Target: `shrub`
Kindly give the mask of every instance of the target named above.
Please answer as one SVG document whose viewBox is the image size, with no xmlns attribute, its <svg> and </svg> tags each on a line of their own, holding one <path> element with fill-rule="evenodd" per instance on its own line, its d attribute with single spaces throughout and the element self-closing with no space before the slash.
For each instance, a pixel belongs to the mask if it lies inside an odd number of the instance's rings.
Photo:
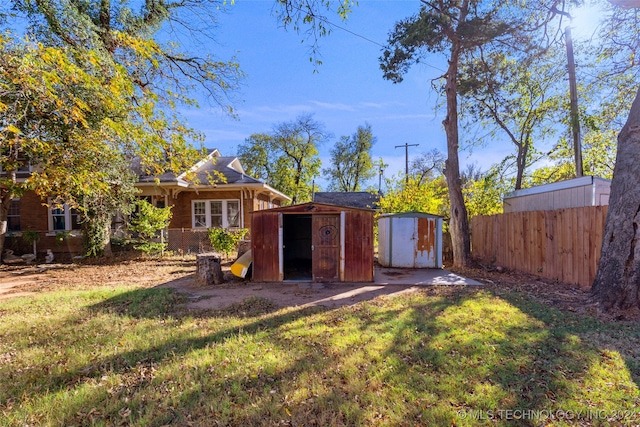
<svg viewBox="0 0 640 427">
<path fill-rule="evenodd" d="M 230 230 L 219 228 L 210 228 L 208 232 L 211 245 L 215 250 L 224 253 L 226 258 L 229 258 L 229 253 L 237 249 L 239 244 L 248 232 L 248 229 Z"/>
<path fill-rule="evenodd" d="M 139 199 L 136 203 L 137 210 L 136 213 L 132 218 L 129 226 L 129 230 L 137 234 L 138 237 L 133 249 L 142 251 L 147 254 L 162 253 L 166 248 L 166 243 L 154 242 L 153 240 L 157 233 L 168 226 L 172 215 L 170 206 L 163 208 L 159 208 L 155 207 L 150 203 L 143 199 Z"/>
</svg>

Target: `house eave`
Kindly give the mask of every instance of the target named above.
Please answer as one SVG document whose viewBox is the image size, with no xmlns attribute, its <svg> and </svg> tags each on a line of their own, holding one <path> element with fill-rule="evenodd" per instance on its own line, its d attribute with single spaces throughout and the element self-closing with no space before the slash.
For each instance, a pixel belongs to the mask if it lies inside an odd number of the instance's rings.
<svg viewBox="0 0 640 427">
<path fill-rule="evenodd" d="M 192 185 L 191 188 L 197 191 L 211 190 L 215 189 L 222 190 L 253 190 L 258 192 L 258 194 L 266 194 L 272 199 L 276 198 L 285 201 L 291 201 L 291 198 L 283 193 L 263 183 L 233 183 L 229 184 L 225 183 L 221 183 L 214 186 L 210 185 Z"/>
</svg>

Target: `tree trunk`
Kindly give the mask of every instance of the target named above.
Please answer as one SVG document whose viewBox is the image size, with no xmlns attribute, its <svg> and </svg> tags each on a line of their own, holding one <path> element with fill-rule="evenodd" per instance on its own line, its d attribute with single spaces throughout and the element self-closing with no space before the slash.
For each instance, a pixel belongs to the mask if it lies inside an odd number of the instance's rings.
<svg viewBox="0 0 640 427">
<path fill-rule="evenodd" d="M 8 214 L 13 195 L 11 189 L 4 187 L 6 188 L 0 189 L 0 263 L 2 263 L 1 259 L 4 252 L 4 246 L 8 229 Z M 16 170 L 10 170 L 6 172 L 6 176 L 12 183 L 16 183 Z"/>
<path fill-rule="evenodd" d="M 113 253 L 111 245 L 111 221 L 109 221 L 104 227 L 104 245 L 103 256 L 107 258 L 111 258 L 113 257 Z"/>
<path fill-rule="evenodd" d="M 640 241 L 640 175 L 638 171 L 640 167 L 640 89 L 638 90 L 627 121 L 618 137 L 617 155 L 611 187 L 611 191 L 598 270 L 591 291 L 595 300 L 599 302 L 606 311 L 614 308 L 625 309 L 636 307 L 640 308 Z"/>
<path fill-rule="evenodd" d="M 447 151 L 448 155 L 444 172 L 447 182 L 450 201 L 450 230 L 454 262 L 454 266 L 459 267 L 468 266 L 471 262 L 469 225 L 466 207 L 464 201 L 460 176 L 459 157 L 458 117 L 457 104 L 457 83 L 458 65 L 460 53 L 460 42 L 453 45 L 445 82 L 447 116 L 443 122 L 447 140 Z"/>
<path fill-rule="evenodd" d="M 195 284 L 198 286 L 206 286 L 224 284 L 224 277 L 221 268 L 221 256 L 217 253 L 203 253 L 197 255 L 196 266 Z"/>
<path fill-rule="evenodd" d="M 9 205 L 11 202 L 11 194 L 7 191 L 3 191 L 0 197 L 0 263 L 2 263 L 1 259 L 4 252 L 4 247 L 8 225 L 7 216 L 8 218 Z"/>
</svg>

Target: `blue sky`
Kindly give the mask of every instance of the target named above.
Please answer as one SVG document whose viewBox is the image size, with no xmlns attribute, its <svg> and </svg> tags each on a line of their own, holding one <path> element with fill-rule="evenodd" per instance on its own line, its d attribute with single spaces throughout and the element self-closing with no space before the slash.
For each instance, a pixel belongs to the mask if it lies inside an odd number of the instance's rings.
<svg viewBox="0 0 640 427">
<path fill-rule="evenodd" d="M 334 27 L 330 35 L 319 40 L 322 65 L 314 66 L 310 61 L 309 43 L 303 43 L 304 35 L 282 28 L 273 12 L 274 0 L 236 0 L 220 18 L 216 42 L 208 47 L 221 59 L 236 58 L 247 77 L 240 91 L 234 95 L 238 118 L 234 120 L 224 115 L 218 107 L 210 107 L 204 102 L 202 109 L 183 112 L 191 125 L 205 134 L 207 148 L 219 148 L 223 155 L 235 155 L 239 144 L 253 133 L 270 132 L 276 124 L 293 120 L 301 114 L 312 114 L 334 137 L 319 149 L 324 168 L 329 166 L 329 151 L 340 136 L 354 134 L 358 126 L 369 123 L 377 142 L 372 151 L 374 161 L 381 157 L 389 166 L 385 172 L 385 177 L 404 172 L 405 150 L 395 146 L 406 144 L 420 144 L 409 149 L 409 157 L 435 149 L 446 152 L 446 140 L 442 125 L 443 113 L 434 107 L 443 100 L 431 86 L 431 80 L 443 74 L 446 64 L 443 57 L 434 55 L 428 63 L 413 66 L 401 84 L 394 84 L 383 79 L 378 60 L 389 33 L 396 22 L 418 12 L 420 0 L 361 0 L 345 22 L 327 13 L 328 20 L 349 31 Z M 484 147 L 461 152 L 461 164 L 476 163 L 483 171 L 512 152 L 510 144 L 497 141 Z M 320 185 L 326 186 L 326 181 L 319 177 Z"/>
<path fill-rule="evenodd" d="M 329 20 L 350 32 L 333 27 L 330 35 L 320 40 L 321 65 L 316 67 L 310 61 L 309 45 L 301 42 L 305 35 L 281 28 L 272 12 L 273 0 L 236 0 L 227 14 L 221 15 L 214 52 L 222 58 L 235 56 L 247 77 L 240 91 L 235 95 L 238 120 L 225 117 L 217 107 L 204 107 L 197 111 L 184 112 L 191 125 L 205 134 L 207 148 L 219 148 L 223 155 L 235 155 L 238 145 L 253 133 L 268 132 L 278 123 L 294 120 L 298 115 L 310 113 L 334 135 L 331 141 L 319 148 L 324 167 L 329 166 L 329 149 L 340 136 L 354 134 L 358 126 L 369 123 L 377 140 L 372 152 L 374 160 L 382 157 L 389 167 L 385 172 L 386 177 L 404 170 L 405 148 L 394 148 L 405 143 L 420 145 L 409 149 L 410 157 L 436 148 L 446 152 L 445 134 L 441 124 L 443 115 L 433 110 L 440 97 L 431 89 L 431 80 L 442 74 L 446 66 L 442 58 L 435 57 L 432 63 L 414 66 L 401 84 L 394 84 L 383 79 L 378 60 L 389 33 L 397 21 L 413 14 L 419 9 L 419 0 L 362 0 L 344 23 L 336 16 L 327 15 Z M 463 162 L 477 162 L 485 167 L 502 159 L 508 152 L 500 149 L 483 149 L 482 158 L 462 154 Z M 356 33 L 367 40 L 349 33 Z"/>
</svg>

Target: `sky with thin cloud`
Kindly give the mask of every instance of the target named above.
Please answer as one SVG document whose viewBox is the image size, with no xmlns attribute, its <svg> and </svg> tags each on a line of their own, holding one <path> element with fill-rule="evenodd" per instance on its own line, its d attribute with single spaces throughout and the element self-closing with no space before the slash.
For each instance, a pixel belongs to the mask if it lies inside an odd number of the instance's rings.
<svg viewBox="0 0 640 427">
<path fill-rule="evenodd" d="M 384 175 L 388 177 L 403 172 L 405 165 L 405 149 L 396 147 L 405 144 L 420 144 L 409 149 L 409 158 L 436 148 L 446 153 L 446 140 L 442 124 L 443 112 L 435 109 L 443 101 L 432 86 L 432 81 L 443 74 L 446 64 L 444 57 L 435 55 L 423 63 L 413 66 L 402 83 L 394 84 L 383 79 L 379 64 L 382 48 L 395 23 L 416 13 L 420 5 L 419 0 L 361 0 L 346 21 L 327 14 L 332 33 L 320 40 L 320 66 L 315 66 L 310 60 L 309 45 L 303 34 L 283 29 L 273 12 L 273 0 L 236 0 L 220 18 L 215 43 L 207 47 L 221 59 L 235 57 L 246 76 L 241 89 L 233 95 L 237 119 L 228 118 L 215 106 L 183 111 L 192 126 L 205 134 L 207 148 L 217 148 L 225 155 L 235 155 L 239 145 L 253 133 L 268 133 L 279 123 L 292 121 L 302 114 L 311 114 L 334 137 L 319 149 L 324 168 L 330 166 L 329 150 L 341 136 L 354 134 L 359 126 L 370 124 L 377 141 L 372 152 L 374 160 L 381 158 L 389 165 Z M 462 166 L 474 162 L 483 170 L 500 161 L 512 151 L 508 143 L 494 143 L 460 153 Z M 327 185 L 319 176 L 320 185 Z"/>
</svg>

